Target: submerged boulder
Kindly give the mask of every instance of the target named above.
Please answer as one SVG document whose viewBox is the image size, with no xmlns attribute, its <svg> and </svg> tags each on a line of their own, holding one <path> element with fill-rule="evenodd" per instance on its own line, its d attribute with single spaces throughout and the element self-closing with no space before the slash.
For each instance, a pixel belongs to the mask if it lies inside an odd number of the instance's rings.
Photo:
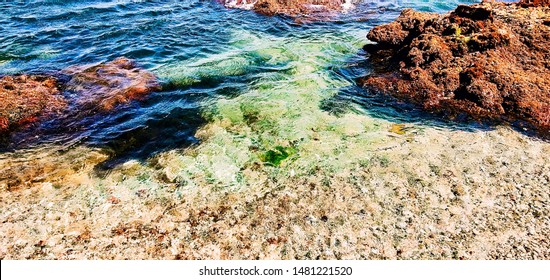
<svg viewBox="0 0 550 280">
<path fill-rule="evenodd" d="M 63 71 L 71 76 L 64 89 L 77 93 L 77 106 L 82 110 L 91 110 L 108 111 L 113 109 L 117 105 L 128 102 L 132 100 L 141 100 L 153 91 L 160 90 L 160 85 L 155 75 L 147 70 L 137 67 L 133 61 L 123 57 L 111 61 L 91 66 L 75 66 Z"/>
<path fill-rule="evenodd" d="M 58 82 L 54 77 L 38 75 L 15 75 L 5 76 L 0 78 L 0 135 L 7 132 L 17 127 L 35 122 L 41 117 L 56 113 L 64 109 L 67 104 L 60 92 L 58 86 Z"/>
<path fill-rule="evenodd" d="M 126 103 L 132 100 L 140 100 L 144 98 L 150 93 L 161 89 L 160 83 L 155 75 L 150 72 L 136 66 L 132 60 L 122 57 L 112 61 L 91 66 L 74 66 L 62 71 L 63 74 L 47 75 L 11 75 L 0 77 L 0 136 L 4 137 L 12 131 L 26 124 L 32 123 L 45 119 L 72 119 L 110 111 L 118 105 Z"/>
<path fill-rule="evenodd" d="M 515 122 L 519 120 L 527 122 L 546 135 L 550 130 L 550 9 L 548 0 L 535 1 L 508 4 L 502 3 L 484 3 L 467 6 L 461 5 L 452 12 L 444 15 L 418 12 L 406 8 L 394 22 L 376 27 L 369 32 L 368 39 L 377 43 L 365 45 L 365 50 L 369 53 L 375 69 L 373 73 L 359 80 L 359 84 L 374 91 L 419 104 L 426 110 L 433 112 L 443 112 L 452 118 L 463 114 L 479 120 L 484 119 Z"/>
<path fill-rule="evenodd" d="M 271 16 L 274 15 L 281 14 L 293 16 L 318 14 L 321 13 L 326 13 L 346 10 L 352 7 L 354 3 L 356 3 L 360 0 L 221 0 L 227 7 L 236 8 L 250 9 L 262 14 Z"/>
</svg>

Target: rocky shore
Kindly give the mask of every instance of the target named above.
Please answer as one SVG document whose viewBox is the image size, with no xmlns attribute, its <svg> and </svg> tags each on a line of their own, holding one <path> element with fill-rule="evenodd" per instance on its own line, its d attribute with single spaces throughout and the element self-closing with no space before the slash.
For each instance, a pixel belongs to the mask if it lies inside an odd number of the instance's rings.
<svg viewBox="0 0 550 280">
<path fill-rule="evenodd" d="M 358 0 L 221 0 L 222 3 L 228 7 L 233 8 L 251 9 L 258 13 L 271 16 L 279 14 L 293 16 L 312 15 L 322 13 L 336 12 L 346 10 L 352 7 L 354 3 L 358 3 Z"/>
<path fill-rule="evenodd" d="M 10 129 L 36 121 L 38 117 L 54 113 L 64 109 L 67 105 L 59 90 L 57 81 L 54 77 L 34 75 L 16 75 L 12 76 L 5 76 L 0 78 L 0 134 L 7 133 Z"/>
<path fill-rule="evenodd" d="M 194 145 L 155 150 L 155 154 L 142 158 L 124 158 L 105 170 L 102 166 L 114 155 L 109 147 L 62 141 L 0 152 L 0 259 L 313 259 L 550 259 L 550 156 L 550 141 L 523 134 L 504 125 L 487 131 L 476 126 L 424 121 L 394 115 L 386 116 L 358 106 L 336 113 L 322 107 L 324 101 L 352 87 L 356 98 L 361 94 L 351 79 L 342 77 L 333 69 L 348 69 L 351 55 L 361 68 L 364 60 L 357 52 L 365 43 L 347 28 L 335 33 L 336 24 L 320 24 L 324 35 L 291 37 L 248 30 L 239 24 L 230 50 L 191 60 L 179 60 L 155 72 L 166 84 L 186 88 L 147 108 L 158 96 L 151 96 L 129 119 L 151 112 L 170 117 L 170 122 L 142 122 L 149 127 L 170 126 L 170 134 L 191 123 L 185 121 L 185 103 L 173 102 L 189 94 L 206 96 L 199 108 L 204 121 L 192 133 L 199 141 Z M 379 81 L 365 87 L 422 105 L 426 97 L 451 82 L 468 93 L 494 82 L 484 90 L 521 109 L 531 113 L 523 102 L 543 102 L 544 92 L 533 89 L 547 83 L 548 56 L 545 51 L 547 35 L 548 13 L 539 0 L 518 4 L 483 4 L 457 8 L 455 16 L 419 13 L 407 9 L 397 22 L 374 29 L 369 37 L 384 38 L 368 48 L 376 72 L 361 81 Z M 69 68 L 50 75 L 8 75 L 0 77 L 0 107 L 6 130 L 0 134 L 14 138 L 26 132 L 36 138 L 43 136 L 31 124 L 48 126 L 48 119 L 72 120 L 76 118 L 104 121 L 117 112 L 129 113 L 127 102 L 144 98 L 160 87 L 156 76 L 122 57 L 110 62 Z M 478 80 L 463 84 L 464 80 L 452 80 L 454 68 L 445 68 L 451 56 L 457 61 L 463 58 L 479 64 L 479 75 L 470 75 Z M 488 114 L 467 114 L 474 101 L 453 108 L 454 103 L 436 94 L 439 109 L 427 109 L 457 116 L 464 114 L 484 120 Z M 123 146 L 138 138 L 160 147 L 158 138 L 168 135 L 167 131 L 137 132 L 113 144 Z M 529 121 L 529 117 L 506 113 L 490 115 L 490 119 Z M 513 27 L 498 27 L 491 33 L 479 31 L 500 22 L 511 23 Z M 449 17 L 454 17 L 455 29 L 438 33 Z M 455 57 L 453 40 L 464 41 L 464 51 Z M 414 62 L 423 79 L 405 74 Z M 514 91 L 508 95 L 533 94 L 532 99 L 513 99 L 502 92 Z M 205 80 L 230 80 L 203 89 Z M 523 49 L 501 50 L 503 41 Z M 501 92 L 499 84 L 513 78 L 510 83 Z M 104 130 L 121 131 L 120 126 L 109 126 Z M 528 23 L 535 32 L 517 25 Z M 505 69 L 504 60 L 515 62 Z M 350 30 L 361 32 L 364 24 Z M 239 76 L 252 71 L 250 79 Z M 412 94 L 426 86 L 413 100 Z M 534 21 L 520 22 L 526 16 Z M 214 87 L 221 90 L 210 96 Z M 465 67 L 465 61 L 455 67 Z"/>
<path fill-rule="evenodd" d="M 113 61 L 90 66 L 76 66 L 63 71 L 68 74 L 73 78 L 65 85 L 67 91 L 77 92 L 78 98 L 77 103 L 79 107 L 91 109 L 97 109 L 100 111 L 109 111 L 120 104 L 126 103 L 132 100 L 140 100 L 147 96 L 151 91 L 157 91 L 161 89 L 160 85 L 155 75 L 148 71 L 137 66 L 132 60 L 123 57 L 113 60 Z"/>
<path fill-rule="evenodd" d="M 30 125 L 47 119 L 62 118 L 70 112 L 71 116 L 85 116 L 110 111 L 118 105 L 143 98 L 149 93 L 160 89 L 160 85 L 156 77 L 151 73 L 137 66 L 133 61 L 122 57 L 109 62 L 84 66 L 76 66 L 63 70 L 59 76 L 68 75 L 69 79 L 61 79 L 54 75 L 9 75 L 0 78 L 0 136 L 5 136 L 21 127 Z"/>
<path fill-rule="evenodd" d="M 381 93 L 418 104 L 428 111 L 442 113 L 451 118 L 467 116 L 472 119 L 510 122 L 534 128 L 546 136 L 550 129 L 550 1 L 522 1 L 518 3 L 483 3 L 469 6 L 461 5 L 452 12 L 444 15 L 420 12 L 409 9 L 404 10 L 394 22 L 376 27 L 369 32 L 368 39 L 377 43 L 365 45 L 365 49 L 369 54 L 375 70 L 373 74 L 359 80 L 359 84 L 375 92 Z"/>
</svg>

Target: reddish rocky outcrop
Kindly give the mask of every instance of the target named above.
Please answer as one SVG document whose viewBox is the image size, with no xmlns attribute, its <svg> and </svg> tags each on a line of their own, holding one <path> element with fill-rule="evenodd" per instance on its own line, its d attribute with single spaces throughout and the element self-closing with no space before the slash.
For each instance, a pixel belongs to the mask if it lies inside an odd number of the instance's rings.
<svg viewBox="0 0 550 280">
<path fill-rule="evenodd" d="M 15 76 L 5 76 L 0 78 L 0 134 L 7 132 L 11 129 L 34 122 L 40 117 L 61 111 L 65 108 L 67 104 L 60 93 L 57 80 L 53 77 L 36 75 L 17 75 Z"/>
<path fill-rule="evenodd" d="M 77 93 L 78 98 L 77 103 L 81 110 L 87 110 L 92 109 L 102 111 L 107 111 L 111 110 L 118 105 L 133 100 L 139 100 L 144 98 L 152 91 L 160 90 L 160 85 L 155 75 L 150 72 L 136 66 L 134 62 L 126 58 L 121 57 L 113 61 L 92 66 L 80 66 L 69 68 L 64 71 L 73 77 L 70 80 L 65 86 L 66 89 Z"/>
<path fill-rule="evenodd" d="M 524 7 L 528 7 L 545 6 L 550 6 L 550 0 L 521 0 L 519 4 Z"/>
<path fill-rule="evenodd" d="M 360 84 L 375 91 L 419 104 L 428 111 L 446 113 L 450 118 L 464 113 L 475 119 L 485 119 L 511 121 L 522 120 L 530 123 L 544 134 L 550 132 L 550 9 L 548 0 L 534 0 L 515 4 L 495 3 L 484 3 L 468 6 L 460 6 L 454 11 L 445 15 L 417 12 L 410 9 L 404 10 L 396 21 L 376 27 L 369 32 L 368 38 L 378 44 L 366 44 L 365 48 L 371 55 L 371 60 L 375 67 L 374 73 L 359 80 Z"/>
<path fill-rule="evenodd" d="M 5 76 L 0 78 L 0 136 L 4 135 L 12 130 L 29 123 L 35 122 L 44 117 L 59 118 L 88 115 L 111 110 L 117 105 L 131 101 L 143 99 L 151 92 L 162 89 L 154 74 L 136 66 L 134 62 L 126 58 L 119 58 L 113 61 L 92 66 L 74 66 L 63 71 L 69 78 L 64 82 L 51 75 L 27 75 Z M 70 107 L 71 112 L 62 112 Z M 68 90 L 71 94 L 65 94 Z"/>
<path fill-rule="evenodd" d="M 332 12 L 350 8 L 352 4 L 358 2 L 358 0 L 221 0 L 227 7 L 251 9 L 259 13 L 272 16 L 272 15 L 281 14 L 293 16 L 310 15 L 320 14 Z"/>
</svg>

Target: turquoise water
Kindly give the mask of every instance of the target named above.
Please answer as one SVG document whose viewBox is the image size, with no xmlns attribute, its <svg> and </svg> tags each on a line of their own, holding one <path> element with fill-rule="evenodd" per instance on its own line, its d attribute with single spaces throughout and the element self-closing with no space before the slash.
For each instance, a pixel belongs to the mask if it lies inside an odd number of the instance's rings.
<svg viewBox="0 0 550 280">
<path fill-rule="evenodd" d="M 476 1 L 366 1 L 353 11 L 325 22 L 299 23 L 288 17 L 267 17 L 248 11 L 227 9 L 215 1 L 58 1 L 36 0 L 32 1 L 3 1 L 0 7 L 0 74 L 23 73 L 53 73 L 70 66 L 108 61 L 123 56 L 136 60 L 139 65 L 153 72 L 162 80 L 165 90 L 151 94 L 145 101 L 122 105 L 111 113 L 76 119 L 55 120 L 42 123 L 38 129 L 16 133 L 8 146 L 2 147 L 4 151 L 48 145 L 76 146 L 85 145 L 107 149 L 115 160 L 144 159 L 163 151 L 201 144 L 196 130 L 210 123 L 229 121 L 230 127 L 258 144 L 260 150 L 268 150 L 284 142 L 295 142 L 307 136 L 306 130 L 320 120 L 315 117 L 323 111 L 337 114 L 355 106 L 355 112 L 390 119 L 400 116 L 391 113 L 393 109 L 364 98 L 365 93 L 354 85 L 354 79 L 367 73 L 368 67 L 360 47 L 367 42 L 365 36 L 373 26 L 393 20 L 403 8 L 410 7 L 424 11 L 447 12 L 460 3 L 472 3 Z"/>
</svg>

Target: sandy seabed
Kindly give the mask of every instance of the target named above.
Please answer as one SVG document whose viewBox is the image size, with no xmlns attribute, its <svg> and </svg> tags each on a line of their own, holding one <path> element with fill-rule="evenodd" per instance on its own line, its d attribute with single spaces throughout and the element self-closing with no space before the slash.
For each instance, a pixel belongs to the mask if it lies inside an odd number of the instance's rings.
<svg viewBox="0 0 550 280">
<path fill-rule="evenodd" d="M 550 143 L 503 126 L 486 130 L 466 129 L 416 123 L 396 123 L 371 115 L 360 108 L 337 115 L 321 109 L 321 104 L 353 84 L 328 70 L 350 62 L 364 43 L 364 35 L 328 34 L 314 39 L 292 40 L 238 30 L 235 35 L 234 50 L 199 61 L 186 61 L 157 70 L 160 76 L 180 86 L 193 84 L 205 77 L 241 75 L 261 60 L 276 70 L 262 73 L 238 96 L 210 100 L 203 115 L 208 122 L 195 133 L 201 144 L 181 149 L 162 152 L 144 161 L 131 160 L 106 171 L 96 166 L 109 158 L 109 151 L 84 145 L 63 146 L 49 145 L 0 155 L 0 259 L 550 259 L 550 191 Z"/>
<path fill-rule="evenodd" d="M 13 191 L 2 188 L 1 196 L 0 258 L 7 259 L 549 259 L 550 214 L 549 209 L 550 163 L 550 144 L 523 135 L 504 127 L 491 131 L 468 132 L 434 128 L 416 129 L 412 126 L 403 134 L 388 132 L 384 139 L 370 147 L 369 156 L 338 170 L 319 165 L 307 174 L 296 175 L 294 170 L 265 172 L 253 166 L 246 168 L 245 173 L 256 182 L 245 189 L 224 189 L 209 187 L 207 180 L 202 187 L 185 188 L 172 183 L 164 183 L 171 167 L 159 163 L 177 155 L 176 150 L 157 157 L 154 169 L 135 162 L 128 162 L 102 179 L 92 178 L 84 163 L 78 171 L 63 175 L 64 187 L 59 187 L 49 182 L 38 183 L 30 187 Z M 102 158 L 91 151 L 79 151 L 90 155 L 91 160 Z M 387 124 L 390 131 L 394 125 Z"/>
</svg>

